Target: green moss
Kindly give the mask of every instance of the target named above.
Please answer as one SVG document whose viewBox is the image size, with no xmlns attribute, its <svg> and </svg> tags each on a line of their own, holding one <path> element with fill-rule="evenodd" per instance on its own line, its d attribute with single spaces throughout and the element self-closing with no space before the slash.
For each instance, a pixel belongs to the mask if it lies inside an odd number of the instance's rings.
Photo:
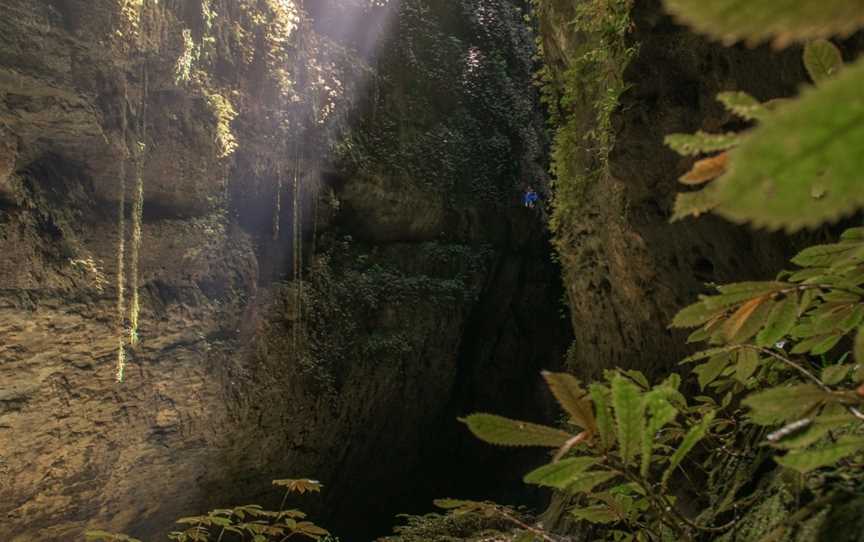
<svg viewBox="0 0 864 542">
<path fill-rule="evenodd" d="M 626 89 L 623 74 L 637 49 L 626 40 L 631 27 L 630 14 L 633 0 L 594 0 L 578 3 L 555 0 L 533 0 L 540 30 L 538 44 L 546 64 L 538 73 L 544 103 L 549 111 L 550 125 L 554 132 L 551 154 L 551 169 L 554 179 L 553 213 L 550 224 L 559 241 L 565 241 L 570 228 L 581 214 L 587 188 L 608 176 L 608 158 L 614 144 L 612 117 L 621 95 Z"/>
<path fill-rule="evenodd" d="M 531 86 L 534 49 L 530 30 L 524 23 L 522 13 L 507 0 L 442 2 L 409 0 L 400 3 L 387 42 L 382 44 L 371 92 L 364 105 L 365 112 L 339 142 L 337 150 L 346 170 L 372 176 L 383 174 L 417 186 L 428 192 L 449 194 L 451 204 L 500 203 L 515 202 L 522 184 L 543 182 L 544 134 L 542 118 L 536 111 L 536 90 Z M 482 13 L 495 13 L 486 18 Z"/>
</svg>

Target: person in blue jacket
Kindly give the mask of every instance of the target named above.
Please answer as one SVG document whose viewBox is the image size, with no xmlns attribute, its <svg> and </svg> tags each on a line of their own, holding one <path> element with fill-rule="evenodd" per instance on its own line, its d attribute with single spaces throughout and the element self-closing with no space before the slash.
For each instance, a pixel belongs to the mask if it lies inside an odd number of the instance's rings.
<svg viewBox="0 0 864 542">
<path fill-rule="evenodd" d="M 533 187 L 529 186 L 525 192 L 523 198 L 523 202 L 524 206 L 530 209 L 533 209 L 539 199 L 539 195 L 534 191 Z"/>
</svg>

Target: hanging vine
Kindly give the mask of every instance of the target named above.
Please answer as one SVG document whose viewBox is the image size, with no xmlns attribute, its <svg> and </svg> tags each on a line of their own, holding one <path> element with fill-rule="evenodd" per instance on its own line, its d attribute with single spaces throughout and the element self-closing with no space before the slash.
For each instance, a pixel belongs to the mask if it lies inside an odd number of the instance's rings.
<svg viewBox="0 0 864 542">
<path fill-rule="evenodd" d="M 148 4 L 147 0 L 142 0 L 138 5 L 135 19 L 137 31 L 131 37 L 137 41 L 135 49 L 143 56 L 141 71 L 141 83 L 142 87 L 133 144 L 129 145 L 128 122 L 129 99 L 128 94 L 128 82 L 124 80 L 123 87 L 123 101 L 121 105 L 121 129 L 124 146 L 124 157 L 121 161 L 118 206 L 117 291 L 117 348 L 115 378 L 118 383 L 124 382 L 128 357 L 127 346 L 136 346 L 139 341 L 138 331 L 140 316 L 140 252 L 142 237 L 144 190 L 143 173 L 146 155 L 147 107 L 149 92 L 149 76 L 146 56 L 147 50 L 145 29 L 143 28 L 144 14 Z M 134 161 L 135 179 L 131 215 L 132 220 L 129 259 L 129 277 L 126 276 L 126 178 L 127 172 L 126 161 L 130 155 Z M 128 328 L 126 322 L 126 293 L 127 279 L 129 283 L 130 296 Z"/>
<path fill-rule="evenodd" d="M 140 251 L 142 235 L 143 207 L 143 199 L 144 189 L 143 172 L 146 155 L 147 103 L 149 85 L 146 59 L 142 67 L 142 83 L 143 87 L 140 107 L 139 134 L 139 139 L 136 143 L 135 148 L 136 181 L 132 214 L 132 243 L 130 256 L 131 260 L 131 295 L 129 341 L 130 345 L 135 346 L 139 341 L 138 331 L 140 312 L 140 297 L 139 293 L 140 279 Z"/>
<path fill-rule="evenodd" d="M 117 225 L 118 233 L 116 287 L 117 292 L 116 307 L 116 327 L 117 339 L 116 372 L 115 376 L 117 382 L 122 382 L 124 378 L 126 362 L 125 339 L 125 249 L 125 203 L 126 181 L 126 158 L 124 152 L 124 158 L 120 162 Z M 124 81 L 123 97 L 121 107 L 121 129 L 123 140 L 125 145 L 128 126 L 127 115 L 128 91 L 126 82 Z"/>
</svg>

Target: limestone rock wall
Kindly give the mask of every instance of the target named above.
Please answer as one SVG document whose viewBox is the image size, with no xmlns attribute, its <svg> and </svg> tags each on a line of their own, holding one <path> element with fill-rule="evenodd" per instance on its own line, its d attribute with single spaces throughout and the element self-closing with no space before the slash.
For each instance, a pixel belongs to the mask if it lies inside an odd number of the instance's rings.
<svg viewBox="0 0 864 542">
<path fill-rule="evenodd" d="M 511 1 L 462 1 L 458 18 L 451 3 L 407 1 L 369 13 L 362 2 L 318 2 L 304 14 L 282 0 L 0 0 L 0 540 L 74 540 L 87 528 L 109 529 L 155 540 L 171 528 L 172 519 L 224 504 L 269 503 L 271 478 L 320 477 L 328 488 L 322 499 L 301 503 L 326 520 L 341 514 L 343 531 L 373 534 L 391 514 L 427 505 L 431 497 L 502 481 L 480 471 L 490 452 L 468 438 L 454 417 L 475 408 L 538 416 L 539 369 L 556 366 L 571 335 L 560 313 L 562 292 L 538 215 L 517 207 L 520 182 L 542 182 L 542 124 L 530 85 L 530 36 L 512 30 L 522 17 Z M 140 345 L 130 345 L 134 221 L 139 173 L 144 185 L 139 260 Z M 124 214 L 124 307 L 118 312 L 119 214 Z M 114 382 L 119 341 L 127 356 L 125 382 Z M 297 213 L 293 204 L 294 182 L 302 183 Z M 293 269 L 298 260 L 304 268 L 302 286 Z M 299 226 L 301 255 L 292 240 Z M 510 100 L 503 109 L 490 96 Z"/>
</svg>

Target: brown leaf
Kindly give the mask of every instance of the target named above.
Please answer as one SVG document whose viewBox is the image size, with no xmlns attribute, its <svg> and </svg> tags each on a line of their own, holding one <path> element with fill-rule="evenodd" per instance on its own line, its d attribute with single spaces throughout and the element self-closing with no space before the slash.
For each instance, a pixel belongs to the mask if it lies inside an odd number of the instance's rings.
<svg viewBox="0 0 864 542">
<path fill-rule="evenodd" d="M 588 392 L 582 388 L 578 380 L 570 374 L 564 373 L 553 373 L 545 371 L 542 374 L 554 396 L 562 407 L 571 417 L 572 422 L 591 433 L 596 432 L 597 428 L 593 412 L 593 407 Z"/>
<path fill-rule="evenodd" d="M 723 331 L 723 335 L 727 341 L 731 341 L 741 329 L 748 319 L 761 304 L 769 298 L 769 296 L 762 296 L 746 302 L 730 317 L 724 325 Z"/>
<path fill-rule="evenodd" d="M 689 185 L 696 185 L 703 184 L 716 178 L 726 172 L 726 168 L 728 161 L 728 153 L 724 152 L 715 156 L 697 161 L 689 172 L 679 179 L 681 183 Z"/>
</svg>

